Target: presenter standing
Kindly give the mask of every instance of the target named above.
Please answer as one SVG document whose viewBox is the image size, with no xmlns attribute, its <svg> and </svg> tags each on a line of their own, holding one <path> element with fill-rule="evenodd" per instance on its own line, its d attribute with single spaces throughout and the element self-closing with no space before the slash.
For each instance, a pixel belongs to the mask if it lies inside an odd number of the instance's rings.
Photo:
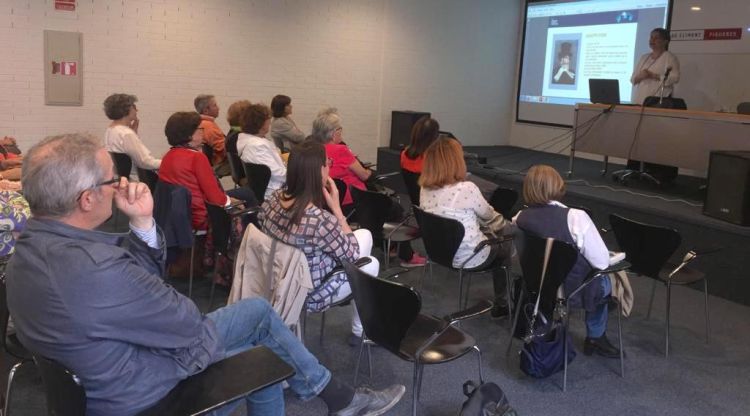
<svg viewBox="0 0 750 416">
<path fill-rule="evenodd" d="M 680 80 L 680 70 L 678 58 L 667 50 L 670 39 L 669 31 L 662 28 L 656 28 L 650 32 L 649 46 L 652 52 L 642 55 L 638 62 L 631 77 L 631 82 L 634 87 L 632 93 L 632 103 L 642 105 L 647 96 L 659 96 L 662 83 L 664 81 L 663 97 L 672 96 L 674 85 Z"/>
</svg>

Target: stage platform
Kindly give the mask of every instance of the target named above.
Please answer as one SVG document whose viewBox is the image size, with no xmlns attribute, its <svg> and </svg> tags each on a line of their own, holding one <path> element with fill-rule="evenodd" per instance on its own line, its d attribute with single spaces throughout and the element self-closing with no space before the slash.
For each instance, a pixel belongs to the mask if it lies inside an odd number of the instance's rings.
<svg viewBox="0 0 750 416">
<path fill-rule="evenodd" d="M 721 251 L 695 260 L 692 265 L 707 274 L 710 294 L 750 306 L 750 227 L 742 227 L 703 215 L 702 208 L 704 193 L 699 188 L 706 183 L 704 179 L 680 175 L 673 185 L 662 190 L 645 183 L 633 183 L 626 187 L 613 182 L 609 174 L 602 176 L 603 162 L 579 158 L 575 159 L 575 175 L 567 179 L 568 155 L 553 154 L 508 146 L 488 146 L 484 147 L 466 147 L 465 151 L 487 159 L 487 164 L 473 163 L 470 159 L 467 164 L 470 174 L 499 186 L 516 189 L 520 193 L 525 171 L 535 164 L 546 164 L 555 167 L 567 181 L 567 195 L 563 202 L 571 205 L 584 206 L 592 211 L 594 220 L 599 227 L 608 228 L 608 215 L 613 212 L 635 220 L 676 228 L 682 234 L 683 242 L 672 260 L 678 262 L 688 249 L 697 247 L 701 248 L 722 247 Z M 389 148 L 378 148 L 378 172 L 387 172 L 399 170 L 399 152 Z M 396 178 L 387 184 L 402 193 L 406 193 L 402 181 Z M 611 233 L 603 235 L 609 247 L 616 249 L 615 237 Z M 624 166 L 610 163 L 609 173 Z M 521 207 L 522 202 L 518 201 L 517 208 Z"/>
</svg>

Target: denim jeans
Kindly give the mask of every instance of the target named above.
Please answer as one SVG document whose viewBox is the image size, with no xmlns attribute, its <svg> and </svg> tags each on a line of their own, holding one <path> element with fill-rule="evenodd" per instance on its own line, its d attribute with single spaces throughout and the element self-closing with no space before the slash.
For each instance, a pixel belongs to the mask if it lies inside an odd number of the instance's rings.
<svg viewBox="0 0 750 416">
<path fill-rule="evenodd" d="M 259 298 L 248 298 L 209 313 L 207 317 L 213 321 L 225 347 L 227 357 L 235 355 L 257 345 L 267 346 L 283 360 L 294 368 L 296 374 L 287 380 L 292 391 L 302 400 L 308 400 L 318 395 L 331 379 L 331 374 L 304 346 L 284 324 L 278 315 L 273 310 L 268 302 Z M 260 415 L 281 416 L 285 415 L 282 383 L 277 383 L 229 404 L 213 412 L 212 415 L 229 415 L 244 399 L 249 415 Z"/>
<path fill-rule="evenodd" d="M 587 337 L 592 338 L 597 338 L 603 336 L 606 330 L 608 319 L 608 305 L 609 295 L 611 292 L 611 282 L 609 277 L 605 275 L 599 279 L 603 290 L 604 297 L 601 304 L 598 305 L 595 311 L 590 312 L 586 312 L 585 323 L 586 321 Z M 595 281 L 590 284 L 597 284 Z"/>
</svg>

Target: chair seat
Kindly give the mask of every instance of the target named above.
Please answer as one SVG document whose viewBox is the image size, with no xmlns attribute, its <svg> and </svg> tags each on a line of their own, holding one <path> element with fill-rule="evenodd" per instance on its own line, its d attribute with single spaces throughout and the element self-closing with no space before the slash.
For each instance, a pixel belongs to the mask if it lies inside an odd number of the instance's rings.
<svg viewBox="0 0 750 416">
<path fill-rule="evenodd" d="M 704 279 L 705 275 L 704 273 L 695 269 L 688 267 L 684 267 L 675 274 L 671 280 L 672 283 L 681 285 L 690 284 Z M 660 272 L 659 279 L 666 284 L 669 273 L 678 266 L 674 264 L 667 263 L 664 268 Z"/>
<path fill-rule="evenodd" d="M 407 225 L 401 225 L 397 230 L 398 223 L 385 223 L 383 227 L 383 236 L 384 238 L 391 234 L 391 241 L 396 242 L 403 242 L 410 241 L 416 239 L 420 237 L 419 228 Z M 393 232 L 394 228 L 397 231 Z"/>
<path fill-rule="evenodd" d="M 423 352 L 420 363 L 427 364 L 435 364 L 450 361 L 462 356 L 471 350 L 476 343 L 475 338 L 461 330 L 454 327 L 449 327 L 433 344 L 432 346 Z M 435 317 L 419 314 L 409 329 L 401 343 L 399 353 L 406 360 L 413 361 L 417 351 L 434 333 L 440 331 L 447 323 Z"/>
</svg>

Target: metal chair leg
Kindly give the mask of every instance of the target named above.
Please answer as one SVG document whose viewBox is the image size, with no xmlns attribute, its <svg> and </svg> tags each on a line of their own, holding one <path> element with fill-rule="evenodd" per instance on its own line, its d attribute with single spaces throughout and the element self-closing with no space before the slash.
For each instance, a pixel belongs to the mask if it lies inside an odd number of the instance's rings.
<svg viewBox="0 0 750 416">
<path fill-rule="evenodd" d="M 567 384 L 568 358 L 567 360 L 568 354 L 568 349 L 567 334 L 569 322 L 569 314 L 567 310 L 567 305 L 566 310 L 563 327 L 564 331 L 564 342 L 563 340 L 564 346 L 564 354 L 563 358 L 564 362 L 563 387 L 563 392 L 566 392 Z"/>
<path fill-rule="evenodd" d="M 421 398 L 421 387 L 423 379 L 423 376 L 425 365 L 421 365 L 419 369 L 417 381 L 417 391 L 416 389 L 417 400 L 418 402 Z"/>
<path fill-rule="evenodd" d="M 703 278 L 704 286 L 704 298 L 705 320 L 706 343 L 707 345 L 709 342 L 709 335 L 710 331 L 709 320 L 708 295 L 707 283 L 707 279 Z"/>
<path fill-rule="evenodd" d="M 478 368 L 479 380 L 480 384 L 484 383 L 483 371 L 482 360 L 482 355 L 481 351 L 477 345 L 474 345 L 472 348 L 476 351 L 477 355 L 478 363 Z"/>
<path fill-rule="evenodd" d="M 620 353 L 621 377 L 625 378 L 624 377 L 624 354 L 623 343 L 622 328 L 622 324 L 621 319 L 623 310 L 622 309 L 622 305 L 618 300 L 618 336 Z"/>
<path fill-rule="evenodd" d="M 353 380 L 353 385 L 356 389 L 357 385 L 357 381 L 359 372 L 359 369 L 364 349 L 365 336 L 364 333 L 360 342 L 360 346 L 359 350 L 358 357 L 355 367 L 354 375 Z"/>
<path fill-rule="evenodd" d="M 413 386 L 413 392 L 412 415 L 417 416 L 418 394 L 417 396 L 418 386 L 418 381 L 419 365 L 417 360 L 414 365 Z"/>
<path fill-rule="evenodd" d="M 650 297 L 649 306 L 647 314 L 647 318 L 650 318 L 654 299 L 656 286 L 657 282 L 656 280 L 653 280 L 652 289 Z"/>
<path fill-rule="evenodd" d="M 368 361 L 368 371 L 369 379 L 372 380 L 373 376 L 372 371 L 373 367 L 372 362 L 372 351 L 371 347 L 372 343 L 368 340 L 366 344 Z"/>
<path fill-rule="evenodd" d="M 670 321 L 671 297 L 671 282 L 667 282 L 666 312 L 665 333 L 665 358 L 668 358 L 669 348 L 669 343 Z"/>
<path fill-rule="evenodd" d="M 518 294 L 518 298 L 515 305 L 513 313 L 513 320 L 509 340 L 508 345 L 506 351 L 506 360 L 508 360 L 512 346 L 513 340 L 513 336 L 517 327 L 518 318 L 519 318 L 521 310 L 521 306 L 523 301 L 524 292 L 522 291 Z"/>
<path fill-rule="evenodd" d="M 20 368 L 24 364 L 29 361 L 23 360 L 15 364 L 10 370 L 8 375 L 8 379 L 6 388 L 4 409 L 3 410 L 3 415 L 6 416 L 8 415 L 11 393 L 11 389 L 13 381 L 15 374 Z"/>
<path fill-rule="evenodd" d="M 511 281 L 510 272 L 507 267 L 503 267 L 503 271 L 505 272 L 506 282 L 506 301 L 509 306 L 512 305 L 511 290 Z M 510 334 L 512 339 L 512 332 L 508 333 Z M 509 326 L 509 332 L 511 329 L 509 324 Z M 510 325 L 510 320 L 509 323 Z"/>
<path fill-rule="evenodd" d="M 325 319 L 326 313 L 324 310 L 321 315 L 321 322 L 319 338 L 319 343 L 322 344 L 324 335 L 325 323 Z"/>
<path fill-rule="evenodd" d="M 385 247 L 384 264 L 385 262 L 385 270 L 389 270 L 390 256 L 390 251 L 391 243 L 390 239 L 388 239 L 384 241 Z"/>
<path fill-rule="evenodd" d="M 463 274 L 461 269 L 459 269 L 459 289 L 458 306 L 458 310 L 462 310 L 463 289 Z"/>
<path fill-rule="evenodd" d="M 469 273 L 467 277 L 468 277 L 467 281 L 467 285 L 466 289 L 464 293 L 463 306 L 460 308 L 461 310 L 466 308 L 468 304 L 469 295 L 471 284 L 471 282 L 473 275 L 472 273 Z"/>
</svg>

